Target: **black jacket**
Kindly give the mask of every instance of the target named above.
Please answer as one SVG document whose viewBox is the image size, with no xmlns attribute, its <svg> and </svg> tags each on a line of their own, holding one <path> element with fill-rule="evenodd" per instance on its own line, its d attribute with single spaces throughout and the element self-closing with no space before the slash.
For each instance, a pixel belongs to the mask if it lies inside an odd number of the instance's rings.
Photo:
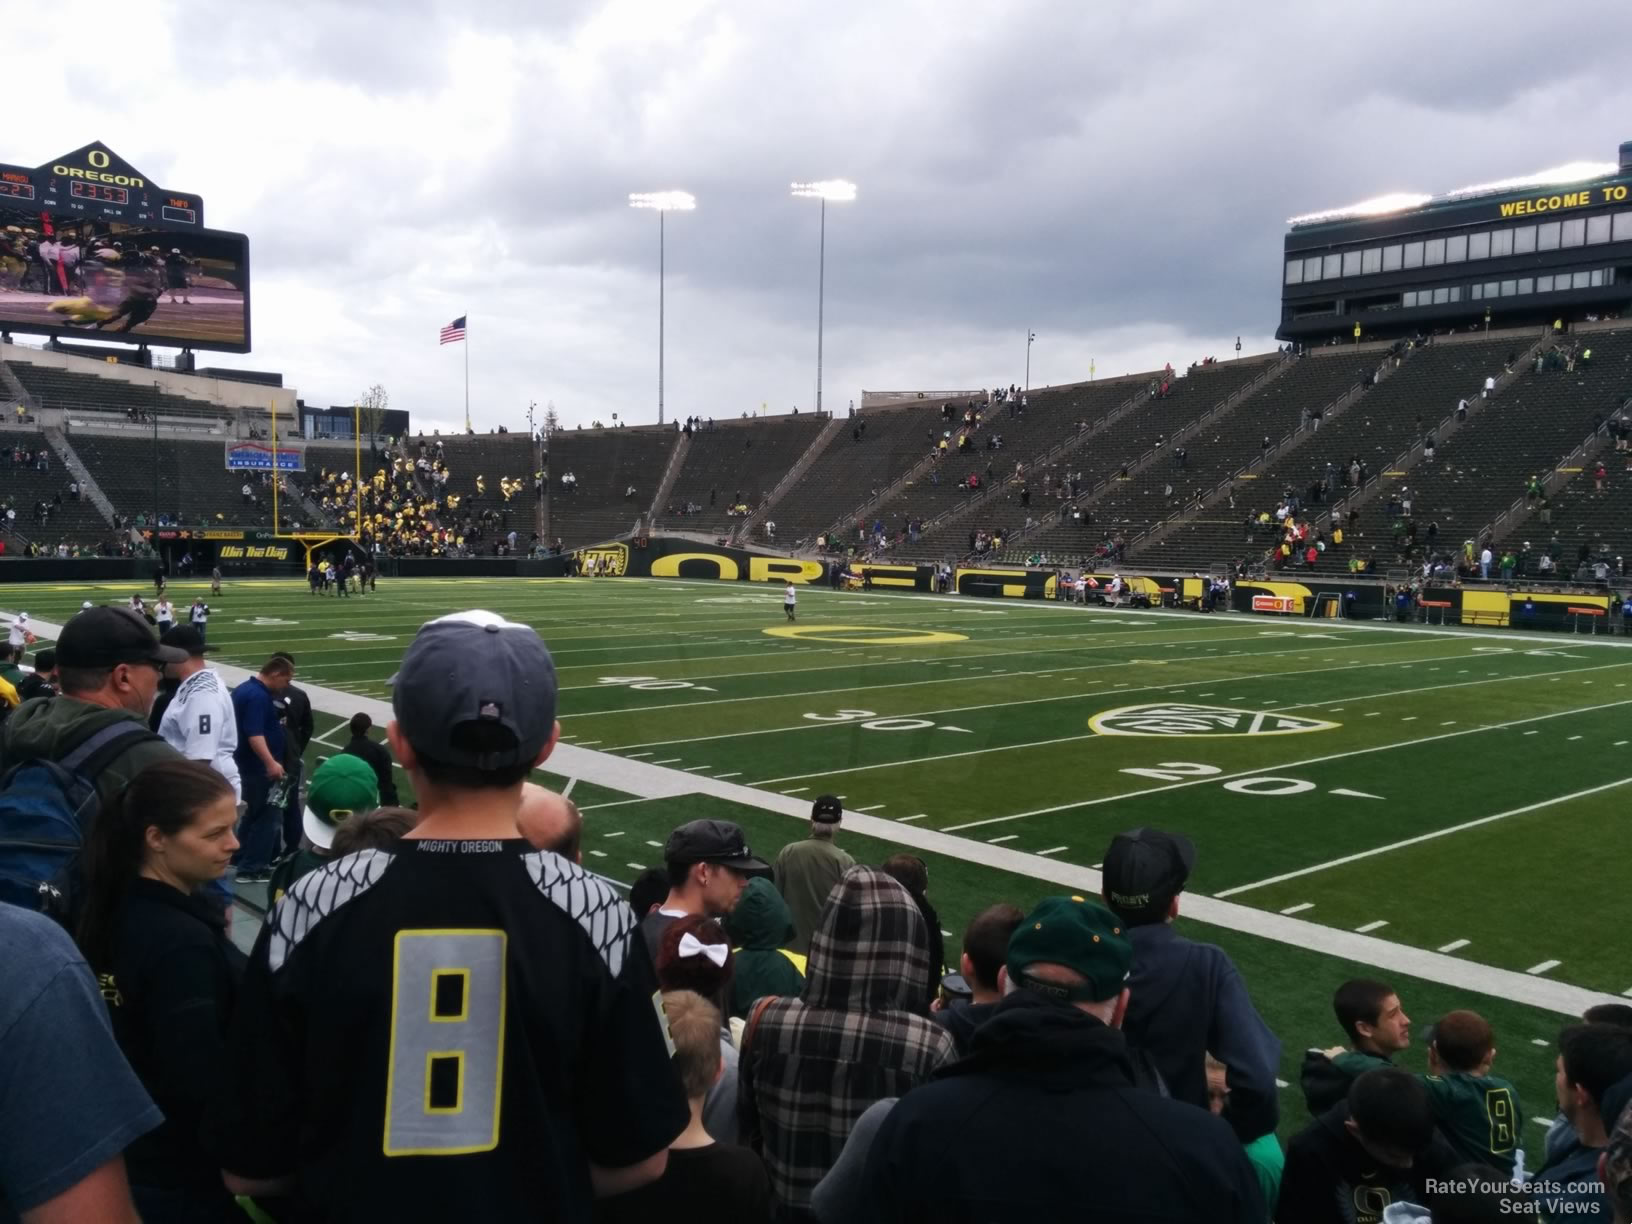
<svg viewBox="0 0 1632 1224">
<path fill-rule="evenodd" d="M 1426 1203 L 1426 1181 L 1446 1178 L 1461 1160 L 1436 1130 L 1431 1146 L 1408 1170 L 1384 1166 L 1374 1159 L 1347 1130 L 1348 1106 L 1344 1100 L 1311 1123 L 1289 1142 L 1274 1220 L 1281 1224 L 1360 1224 L 1381 1219 L 1385 1207 L 1401 1202 Z"/>
<path fill-rule="evenodd" d="M 135 1140 L 125 1153 L 131 1181 L 135 1184 L 193 1189 L 211 1193 L 221 1190 L 218 1162 L 205 1153 L 200 1130 L 206 1102 L 219 1090 L 219 1069 L 225 1058 L 225 1034 L 246 960 L 222 930 L 219 901 L 202 895 L 190 895 L 156 881 L 140 878 L 133 881 L 115 919 L 111 964 L 95 966 L 116 1036 L 124 1055 L 166 1117 L 163 1126 Z"/>
<path fill-rule="evenodd" d="M 1256 1179 L 1232 1130 L 1206 1111 L 1139 1088 L 1123 1034 L 1079 1010 L 1022 991 L 1007 996 L 973 1035 L 969 1056 L 940 1070 L 930 1081 L 906 1094 L 885 1119 L 868 1155 L 864 1178 L 873 1220 L 984 1224 L 1068 1219 L 1075 1224 L 1261 1224 L 1268 1214 Z"/>
<path fill-rule="evenodd" d="M 1204 1058 L 1209 1051 L 1228 1067 L 1229 1106 L 1226 1118 L 1244 1144 L 1275 1130 L 1278 1122 L 1277 1072 L 1282 1044 L 1256 1011 L 1241 976 L 1222 949 L 1182 937 L 1167 923 L 1130 927 L 1134 956 L 1128 1011 L 1122 1027 L 1130 1042 L 1150 1056 L 1174 1098 L 1205 1109 L 1208 1099 Z"/>
<path fill-rule="evenodd" d="M 399 800 L 393 775 L 393 762 L 388 749 L 383 745 L 372 740 L 365 734 L 351 737 L 341 750 L 342 754 L 353 755 L 367 762 L 373 769 L 378 782 L 381 806 L 398 806 Z"/>
<path fill-rule="evenodd" d="M 308 697 L 303 690 L 291 683 L 284 692 L 275 696 L 275 703 L 284 713 L 286 733 L 285 765 L 289 766 L 300 761 L 313 736 L 314 726 L 311 704 Z"/>
</svg>

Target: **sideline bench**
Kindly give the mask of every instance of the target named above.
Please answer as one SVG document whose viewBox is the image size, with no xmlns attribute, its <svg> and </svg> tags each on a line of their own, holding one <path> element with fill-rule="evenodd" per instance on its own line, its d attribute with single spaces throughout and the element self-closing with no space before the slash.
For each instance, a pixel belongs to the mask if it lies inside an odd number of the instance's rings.
<svg viewBox="0 0 1632 1224">
<path fill-rule="evenodd" d="M 1465 624 L 1480 625 L 1487 623 L 1495 627 L 1505 627 L 1510 619 L 1508 611 L 1488 610 L 1463 610 L 1460 615 L 1461 622 Z"/>
<path fill-rule="evenodd" d="M 1587 627 L 1586 631 L 1595 635 L 1599 632 L 1598 626 L 1607 621 L 1606 609 L 1596 607 L 1568 606 L 1565 613 L 1570 617 L 1573 632 L 1582 632 L 1583 622 Z"/>
<path fill-rule="evenodd" d="M 1422 611 L 1422 621 L 1426 624 L 1436 623 L 1432 620 L 1435 610 L 1439 613 L 1439 624 L 1445 624 L 1448 611 L 1452 605 L 1450 600 L 1418 600 L 1418 606 Z"/>
</svg>

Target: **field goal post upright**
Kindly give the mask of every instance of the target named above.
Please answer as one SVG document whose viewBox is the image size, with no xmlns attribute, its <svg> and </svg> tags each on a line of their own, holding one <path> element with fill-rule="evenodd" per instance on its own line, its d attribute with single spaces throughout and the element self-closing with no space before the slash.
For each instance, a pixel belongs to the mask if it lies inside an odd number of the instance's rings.
<svg viewBox="0 0 1632 1224">
<path fill-rule="evenodd" d="M 362 485 L 360 454 L 360 405 L 354 403 L 354 466 L 352 471 L 354 494 L 353 534 L 349 535 L 340 530 L 321 532 L 300 531 L 283 533 L 278 522 L 276 502 L 277 480 L 273 481 L 274 497 L 274 533 L 279 537 L 296 541 L 304 550 L 303 571 L 310 572 L 317 552 L 326 545 L 336 542 L 346 542 L 360 549 L 362 532 L 361 517 Z M 271 434 L 274 471 L 277 465 L 276 413 L 274 408 Z"/>
<path fill-rule="evenodd" d="M 1308 616 L 1312 618 L 1327 618 L 1338 619 L 1342 617 L 1343 598 L 1340 592 L 1323 591 L 1315 594 L 1309 605 Z"/>
</svg>

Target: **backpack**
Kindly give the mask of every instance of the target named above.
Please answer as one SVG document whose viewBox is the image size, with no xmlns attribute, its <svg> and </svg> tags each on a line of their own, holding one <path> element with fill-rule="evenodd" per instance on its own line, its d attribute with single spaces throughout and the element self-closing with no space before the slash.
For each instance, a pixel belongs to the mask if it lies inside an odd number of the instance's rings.
<svg viewBox="0 0 1632 1224">
<path fill-rule="evenodd" d="M 101 808 L 95 780 L 110 763 L 140 740 L 156 739 L 142 722 L 121 718 L 88 735 L 59 761 L 22 760 L 0 777 L 0 901 L 47 914 L 66 924 L 75 910 L 80 879 L 79 862 L 85 834 Z"/>
</svg>

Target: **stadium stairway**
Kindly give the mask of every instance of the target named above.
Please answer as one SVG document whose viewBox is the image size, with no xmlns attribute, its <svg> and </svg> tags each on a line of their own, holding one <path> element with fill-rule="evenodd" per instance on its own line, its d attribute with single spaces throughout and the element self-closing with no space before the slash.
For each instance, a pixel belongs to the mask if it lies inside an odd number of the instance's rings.
<svg viewBox="0 0 1632 1224">
<path fill-rule="evenodd" d="M 1416 447 L 1400 478 L 1385 477 L 1384 486 L 1397 481 L 1399 498 L 1410 497 L 1420 547 L 1426 546 L 1426 526 L 1436 524 L 1435 550 L 1453 553 L 1464 539 L 1482 540 L 1494 537 L 1496 516 L 1523 505 L 1527 478 L 1549 476 L 1593 449 L 1594 411 L 1600 420 L 1613 412 L 1632 369 L 1632 330 L 1595 342 L 1595 361 L 1591 370 L 1534 372 L 1536 351 L 1526 353 L 1492 399 L 1470 398 L 1469 419 L 1445 445 L 1441 426 L 1439 454 L 1429 462 Z M 1361 527 L 1381 552 L 1384 539 L 1395 553 L 1391 526 L 1396 519 L 1376 497 L 1361 513 Z M 1560 473 L 1553 483 L 1561 485 L 1568 474 Z"/>
<path fill-rule="evenodd" d="M 737 492 L 751 509 L 768 503 L 770 495 L 807 452 L 829 422 L 812 414 L 789 415 L 718 421 L 680 440 L 686 449 L 673 482 L 662 502 L 653 506 L 653 520 L 675 528 L 726 535 L 741 525 L 741 518 L 726 514 Z M 702 508 L 692 516 L 680 513 L 688 503 Z M 784 535 L 778 520 L 778 535 Z M 667 513 L 672 505 L 677 513 Z"/>
<path fill-rule="evenodd" d="M 58 427 L 48 426 L 43 429 L 43 435 L 58 456 L 65 470 L 70 473 L 70 479 L 77 479 L 81 487 L 82 498 L 89 501 L 101 515 L 103 525 L 111 527 L 115 511 L 105 492 L 75 451 L 63 430 Z"/>
<path fill-rule="evenodd" d="M 8 503 L 17 513 L 11 529 L 18 539 L 52 547 L 61 541 L 77 545 L 96 545 L 108 541 L 113 535 L 110 524 L 96 504 L 83 494 L 77 502 L 68 492 L 68 484 L 76 478 L 76 471 L 65 466 L 53 447 L 47 472 L 38 472 L 34 467 L 16 468 L 8 461 L 0 471 L 0 502 Z M 0 446 L 9 452 L 20 446 L 36 452 L 50 443 L 42 431 L 33 427 L 16 429 L 0 422 Z M 47 523 L 40 525 L 34 517 L 37 504 L 44 501 L 49 507 L 59 493 L 63 498 L 61 507 L 52 507 Z M 15 541 L 7 547 L 8 554 L 22 551 Z"/>
<path fill-rule="evenodd" d="M 1025 555 L 1009 546 L 1023 534 L 1027 517 L 1036 519 L 1040 530 L 1065 505 L 1082 504 L 1106 493 L 1125 471 L 1130 476 L 1171 452 L 1172 439 L 1219 413 L 1254 386 L 1277 378 L 1289 364 L 1273 354 L 1190 368 L 1184 377 L 1175 379 L 1166 398 L 1150 394 L 1149 377 L 1127 410 L 1109 414 L 1104 428 L 1084 431 L 1038 465 L 1028 465 L 1023 482 L 1010 477 L 954 521 L 941 520 L 925 535 L 945 544 L 955 533 L 989 531 L 1003 535 L 1006 555 Z M 1076 498 L 1069 497 L 1069 473 L 1080 474 Z M 1031 492 L 1030 506 L 1023 504 L 1021 493 L 1027 487 Z M 963 540 L 956 551 L 963 554 L 969 541 Z"/>
<path fill-rule="evenodd" d="M 1302 428 L 1261 462 L 1203 500 L 1202 507 L 1185 517 L 1163 524 L 1140 540 L 1130 541 L 1130 554 L 1146 569 L 1202 571 L 1244 557 L 1251 563 L 1270 548 L 1270 534 L 1256 529 L 1250 539 L 1244 537 L 1245 514 L 1271 510 L 1289 491 L 1304 502 L 1303 516 L 1325 519 L 1334 503 L 1355 506 L 1385 487 L 1381 477 L 1419 445 L 1431 419 L 1423 409 L 1452 410 L 1461 396 L 1477 397 L 1487 375 L 1501 373 L 1504 354 L 1537 342 L 1535 331 L 1521 335 L 1446 337 L 1392 357 L 1383 346 L 1360 346 L 1366 368 L 1378 361 L 1376 385 L 1360 394 L 1343 396 L 1317 428 Z M 1347 534 L 1343 546 L 1329 545 L 1318 568 L 1325 571 L 1342 570 L 1357 549 Z M 1348 465 L 1357 457 L 1368 469 L 1367 486 L 1357 492 L 1340 487 Z M 1308 505 L 1308 486 L 1329 476 L 1334 488 L 1330 500 L 1318 507 Z M 1317 351 L 1304 360 L 1353 361 L 1352 349 L 1335 348 L 1330 355 Z"/>
<path fill-rule="evenodd" d="M 650 490 L 659 482 L 679 433 L 670 426 L 557 432 L 549 439 L 549 530 L 569 548 L 588 546 L 627 534 L 643 516 L 651 497 Z M 577 487 L 571 494 L 562 492 L 561 477 L 569 471 L 576 477 Z M 626 494 L 631 485 L 636 490 L 632 498 Z"/>
<path fill-rule="evenodd" d="M 1576 573 L 1584 546 L 1589 560 L 1603 558 L 1612 563 L 1632 552 L 1632 452 L 1616 452 L 1613 440 L 1605 433 L 1594 435 L 1578 456 L 1568 459 L 1569 469 L 1559 468 L 1560 481 L 1551 495 L 1550 521 L 1544 521 L 1540 511 L 1521 506 L 1515 515 L 1497 520 L 1502 533 L 1494 550 L 1498 555 L 1510 550 L 1516 554 L 1533 542 L 1537 550 L 1545 546 L 1557 554 L 1560 574 Z M 1608 471 L 1604 491 L 1597 490 L 1594 472 L 1600 461 Z"/>
<path fill-rule="evenodd" d="M 661 477 L 653 493 L 645 516 L 648 523 L 655 524 L 672 495 L 675 482 L 689 452 L 691 438 L 681 429 L 676 439 Z"/>
<path fill-rule="evenodd" d="M 733 541 L 739 544 L 751 538 L 760 521 L 766 518 L 784 495 L 798 484 L 809 469 L 848 426 L 847 419 L 830 416 L 809 445 L 759 505 L 751 507 L 749 515 L 738 523 L 733 534 Z"/>
</svg>

